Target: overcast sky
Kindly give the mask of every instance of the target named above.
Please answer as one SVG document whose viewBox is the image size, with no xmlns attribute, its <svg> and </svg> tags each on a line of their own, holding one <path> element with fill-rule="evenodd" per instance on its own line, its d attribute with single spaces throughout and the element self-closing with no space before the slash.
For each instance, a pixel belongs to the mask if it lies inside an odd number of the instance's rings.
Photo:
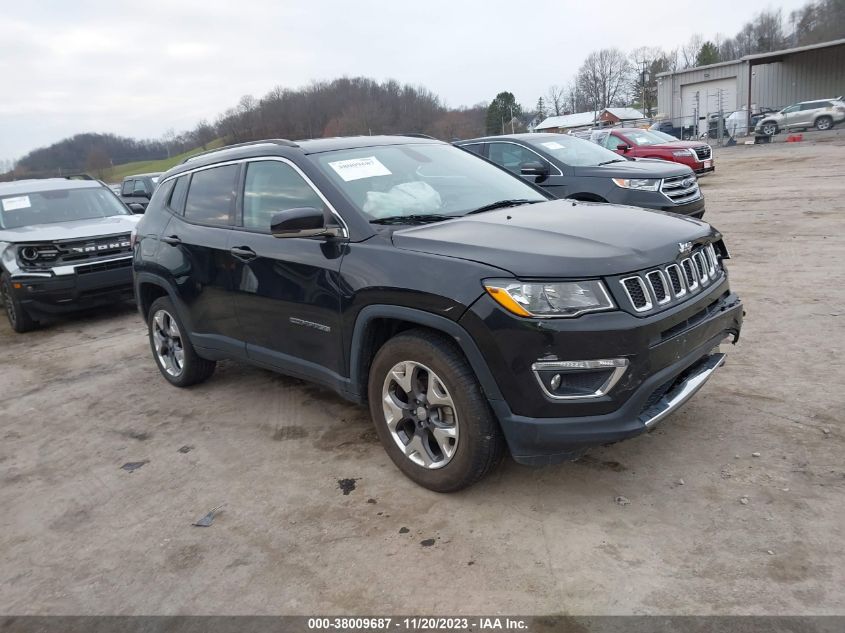
<svg viewBox="0 0 845 633">
<path fill-rule="evenodd" d="M 212 120 L 246 93 L 259 97 L 277 85 L 296 87 L 317 79 L 359 75 L 425 85 L 452 107 L 491 100 L 498 91 L 511 90 L 525 107 L 532 107 L 551 84 L 566 84 L 590 50 L 614 45 L 626 51 L 644 45 L 672 48 L 685 43 L 696 31 L 709 38 L 719 32 L 731 36 L 758 11 L 782 7 L 785 16 L 805 0 L 675 0 L 663 3 L 590 0 L 527 3 L 493 0 L 229 0 L 145 0 L 128 3 L 120 0 L 0 0 L 0 160 L 20 158 L 28 151 L 83 131 L 109 132 L 143 138 L 160 137 L 168 128 L 189 129 L 203 118 Z"/>
</svg>

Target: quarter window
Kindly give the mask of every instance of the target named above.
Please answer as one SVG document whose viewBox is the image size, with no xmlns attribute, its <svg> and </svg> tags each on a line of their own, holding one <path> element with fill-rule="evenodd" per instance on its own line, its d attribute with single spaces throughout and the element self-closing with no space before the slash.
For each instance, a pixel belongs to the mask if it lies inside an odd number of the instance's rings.
<svg viewBox="0 0 845 633">
<path fill-rule="evenodd" d="M 171 194 L 168 201 L 167 206 L 174 212 L 178 214 L 182 214 L 185 204 L 185 198 L 190 177 L 188 174 L 177 178 Z"/>
<path fill-rule="evenodd" d="M 325 211 L 325 206 L 322 200 L 310 185 L 288 164 L 277 161 L 257 161 L 248 163 L 245 181 L 243 208 L 243 223 L 244 227 L 269 233 L 272 218 L 274 214 L 288 209 L 310 207 Z"/>
<path fill-rule="evenodd" d="M 196 171 L 192 176 L 188 192 L 184 215 L 188 220 L 215 225 L 231 225 L 232 221 L 235 195 L 236 180 L 238 168 L 235 164 Z"/>
</svg>

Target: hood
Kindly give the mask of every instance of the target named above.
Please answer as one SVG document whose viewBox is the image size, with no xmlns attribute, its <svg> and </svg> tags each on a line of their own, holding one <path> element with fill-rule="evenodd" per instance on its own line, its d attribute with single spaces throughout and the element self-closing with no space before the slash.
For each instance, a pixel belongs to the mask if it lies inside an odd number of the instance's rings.
<svg viewBox="0 0 845 633">
<path fill-rule="evenodd" d="M 470 260 L 500 268 L 520 277 L 579 278 L 621 274 L 673 261 L 679 257 L 679 243 L 700 240 L 716 233 L 709 225 L 699 220 L 662 212 L 617 205 L 557 200 L 518 207 L 503 209 L 443 222 L 399 230 L 393 233 L 393 243 L 398 248 Z"/>
<path fill-rule="evenodd" d="M 122 215 L 58 223 L 34 225 L 10 229 L 0 229 L 0 241 L 20 243 L 21 242 L 41 242 L 90 238 L 130 232 L 135 227 L 141 216 L 131 215 Z"/>
<path fill-rule="evenodd" d="M 611 178 L 665 178 L 692 174 L 691 168 L 682 164 L 668 161 L 649 159 L 636 159 L 617 162 L 599 166 L 579 167 L 573 167 L 573 174 L 577 176 Z"/>
<path fill-rule="evenodd" d="M 666 142 L 654 145 L 644 146 L 645 149 L 653 147 L 669 149 L 682 149 L 700 147 L 706 146 L 708 144 L 698 141 L 678 140 L 676 141 L 666 141 Z"/>
</svg>

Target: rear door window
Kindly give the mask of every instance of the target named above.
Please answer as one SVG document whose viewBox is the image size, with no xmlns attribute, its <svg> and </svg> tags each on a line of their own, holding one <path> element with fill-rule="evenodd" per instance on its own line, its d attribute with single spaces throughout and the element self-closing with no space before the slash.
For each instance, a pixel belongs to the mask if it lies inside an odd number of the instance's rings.
<svg viewBox="0 0 845 633">
<path fill-rule="evenodd" d="M 124 180 L 122 187 L 122 195 L 127 196 L 131 196 L 133 192 L 134 186 L 134 180 Z"/>
<path fill-rule="evenodd" d="M 192 177 L 188 191 L 184 215 L 187 220 L 207 224 L 224 226 L 233 224 L 234 207 L 237 175 L 238 175 L 238 165 L 224 165 L 195 172 Z"/>
</svg>

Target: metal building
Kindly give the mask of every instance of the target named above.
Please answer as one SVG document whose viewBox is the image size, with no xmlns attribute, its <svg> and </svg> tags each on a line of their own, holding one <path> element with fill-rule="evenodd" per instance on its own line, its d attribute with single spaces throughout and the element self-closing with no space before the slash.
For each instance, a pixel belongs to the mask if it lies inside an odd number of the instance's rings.
<svg viewBox="0 0 845 633">
<path fill-rule="evenodd" d="M 845 91 L 845 38 L 833 41 L 767 53 L 746 56 L 738 60 L 659 74 L 657 78 L 659 117 L 672 119 L 676 126 L 691 125 L 697 118 L 700 124 L 707 119 L 708 114 L 722 112 L 729 113 L 746 107 L 750 100 L 752 107 L 770 107 L 779 109 L 796 102 L 841 96 Z"/>
</svg>

